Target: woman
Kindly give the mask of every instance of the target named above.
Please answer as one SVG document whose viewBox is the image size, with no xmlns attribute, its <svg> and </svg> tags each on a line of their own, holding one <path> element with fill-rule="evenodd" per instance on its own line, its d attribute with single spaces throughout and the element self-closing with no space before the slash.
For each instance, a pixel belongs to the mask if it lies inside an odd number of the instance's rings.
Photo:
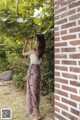
<svg viewBox="0 0 80 120">
<path fill-rule="evenodd" d="M 26 41 L 25 39 L 25 42 L 24 47 L 22 51 L 22 55 L 30 55 L 30 65 L 28 71 L 26 83 L 27 85 L 26 92 L 27 90 L 26 99 L 26 116 L 33 115 L 34 117 L 34 119 L 32 120 L 40 120 L 41 118 L 40 109 L 39 111 L 40 99 L 40 91 L 41 85 L 40 87 L 41 76 L 41 72 L 42 72 L 40 64 L 41 64 L 43 59 L 43 55 L 45 51 L 45 40 L 44 35 L 41 35 L 40 34 L 36 35 L 35 45 L 37 47 L 34 49 L 32 49 L 26 52 L 27 39 Z"/>
</svg>

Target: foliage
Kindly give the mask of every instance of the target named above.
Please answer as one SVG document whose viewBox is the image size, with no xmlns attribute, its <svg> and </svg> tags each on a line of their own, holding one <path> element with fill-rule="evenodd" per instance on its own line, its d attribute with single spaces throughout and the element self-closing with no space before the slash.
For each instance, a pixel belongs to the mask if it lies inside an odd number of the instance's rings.
<svg viewBox="0 0 80 120">
<path fill-rule="evenodd" d="M 53 48 L 54 50 L 53 41 L 53 32 L 52 31 L 48 31 L 46 35 L 45 34 L 46 42 L 46 50 L 44 56 L 44 60 L 42 66 L 42 74 L 43 72 L 42 81 L 42 94 L 45 95 L 45 94 L 53 92 L 53 91 L 54 82 L 53 84 L 54 80 L 53 82 L 54 74 L 53 75 L 54 68 L 53 57 L 54 59 L 53 50 L 54 52 Z"/>
<path fill-rule="evenodd" d="M 23 1 L 17 0 L 1 0 L 0 3 L 0 44 L 0 71 L 4 71 L 10 69 L 14 70 L 13 79 L 16 86 L 21 88 L 25 88 L 26 76 L 29 65 L 28 62 L 29 62 L 29 58 L 28 56 L 23 58 L 21 54 L 22 49 L 23 45 L 23 41 L 25 37 L 29 40 L 30 39 L 34 39 L 35 35 L 35 34 L 40 33 L 44 34 L 46 39 L 46 47 L 47 45 L 46 51 L 44 56 L 44 60 L 42 64 L 43 71 L 42 84 L 41 82 L 42 88 L 42 94 L 46 94 L 50 92 L 53 92 L 53 3 L 52 5 L 53 0 L 31 0 L 21 0 Z M 30 48 L 31 47 L 27 45 L 27 48 L 25 49 L 29 50 Z M 40 13 L 36 15 L 36 12 L 34 11 L 38 11 Z M 26 63 L 24 62 L 26 59 Z M 33 46 L 34 48 L 34 43 Z"/>
<path fill-rule="evenodd" d="M 24 88 L 25 86 L 25 81 L 26 83 L 25 79 L 26 80 L 25 78 L 27 73 L 26 72 L 28 68 L 28 64 L 26 59 L 27 66 L 25 63 L 23 58 L 20 57 L 22 57 L 21 54 L 22 45 L 20 44 L 19 46 L 19 43 L 17 44 L 16 45 L 17 41 L 16 42 L 12 41 L 8 38 L 6 41 L 4 36 L 4 38 L 0 40 L 0 47 L 1 45 L 0 50 L 1 50 L 0 55 L 0 70 L 1 72 L 6 70 L 11 69 L 14 73 L 12 79 L 13 77 L 14 83 L 16 86 L 17 87 Z"/>
<path fill-rule="evenodd" d="M 15 37 L 15 39 L 21 39 L 25 37 L 26 36 L 28 37 L 26 38 L 31 38 L 35 36 L 36 33 L 43 33 L 47 31 L 48 31 L 48 30 L 52 25 L 53 27 L 53 21 L 50 20 L 53 19 L 53 5 L 49 4 L 53 1 L 51 0 L 32 0 L 34 1 L 26 0 L 21 0 L 23 1 L 17 0 L 6 0 L 2 1 L 2 0 L 0 2 L 1 7 L 0 8 L 0 33 L 7 35 L 9 37 Z M 34 14 L 37 9 L 38 12 L 41 8 L 41 11 L 39 15 L 36 15 Z"/>
<path fill-rule="evenodd" d="M 5 47 L 4 43 L 4 39 L 2 37 L 0 40 L 0 72 L 2 72 L 8 69 L 8 68 L 7 65 L 8 67 L 8 62 L 6 58 Z"/>
<path fill-rule="evenodd" d="M 15 84 L 17 88 L 21 88 L 22 89 L 26 87 L 26 79 L 28 67 L 26 64 L 19 60 L 16 60 L 17 63 L 15 65 L 16 67 L 14 69 L 14 73 L 12 77 L 14 81 L 14 85 Z"/>
</svg>

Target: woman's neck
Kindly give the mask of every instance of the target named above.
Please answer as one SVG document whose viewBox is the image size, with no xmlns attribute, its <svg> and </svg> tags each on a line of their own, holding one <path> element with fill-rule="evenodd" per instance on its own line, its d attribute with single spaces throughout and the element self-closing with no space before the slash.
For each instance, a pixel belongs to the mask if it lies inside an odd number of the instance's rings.
<svg viewBox="0 0 80 120">
<path fill-rule="evenodd" d="M 36 53 L 36 56 L 38 54 L 38 50 L 39 49 L 35 48 L 34 49 Z"/>
</svg>

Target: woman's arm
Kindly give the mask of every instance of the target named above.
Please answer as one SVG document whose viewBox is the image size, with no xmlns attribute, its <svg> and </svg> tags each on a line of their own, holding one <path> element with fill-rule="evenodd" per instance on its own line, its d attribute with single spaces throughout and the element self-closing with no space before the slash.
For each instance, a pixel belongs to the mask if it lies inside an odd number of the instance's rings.
<svg viewBox="0 0 80 120">
<path fill-rule="evenodd" d="M 30 40 L 30 49 L 32 49 L 32 40 Z"/>
<path fill-rule="evenodd" d="M 32 49 L 28 51 L 26 51 L 26 47 L 28 43 L 28 40 L 25 40 L 25 42 L 23 46 L 22 55 L 27 56 L 25 55 L 29 55 L 34 51 Z M 30 47 L 31 47 L 31 46 L 30 45 Z"/>
</svg>

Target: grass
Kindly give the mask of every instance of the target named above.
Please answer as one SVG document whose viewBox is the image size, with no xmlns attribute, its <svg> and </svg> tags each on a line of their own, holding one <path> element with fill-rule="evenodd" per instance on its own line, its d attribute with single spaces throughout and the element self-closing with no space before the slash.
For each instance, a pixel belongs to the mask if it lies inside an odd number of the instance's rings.
<svg viewBox="0 0 80 120">
<path fill-rule="evenodd" d="M 16 88 L 13 83 L 12 81 L 11 84 L 5 85 L 0 86 L 0 109 L 3 108 L 11 108 L 12 110 L 12 120 L 32 120 L 32 117 L 25 117 L 26 105 L 26 95 L 24 91 Z M 43 97 L 45 96 L 41 96 L 40 109 L 40 113 L 41 111 L 42 116 L 47 116 L 52 118 L 53 117 L 53 113 L 51 107 L 51 105 L 47 98 L 47 96 Z"/>
</svg>

